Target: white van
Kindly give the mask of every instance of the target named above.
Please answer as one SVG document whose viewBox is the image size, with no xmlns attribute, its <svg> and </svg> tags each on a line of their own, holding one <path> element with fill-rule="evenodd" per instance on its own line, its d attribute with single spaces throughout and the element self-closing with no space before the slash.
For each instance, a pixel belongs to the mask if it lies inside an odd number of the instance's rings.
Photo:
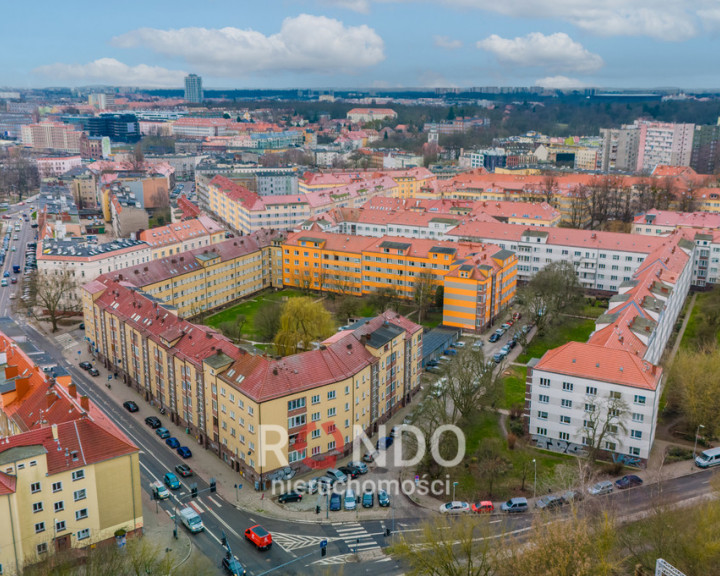
<svg viewBox="0 0 720 576">
<path fill-rule="evenodd" d="M 351 489 L 347 489 L 345 493 L 344 502 L 344 506 L 345 510 L 356 510 L 356 497 L 354 491 Z"/>
<path fill-rule="evenodd" d="M 191 507 L 187 507 L 179 511 L 180 520 L 190 532 L 195 533 L 203 531 L 204 527 L 201 517 Z"/>
<path fill-rule="evenodd" d="M 695 459 L 695 463 L 698 467 L 702 468 L 706 468 L 714 466 L 720 464 L 720 447 L 716 448 L 710 449 L 704 451 L 698 455 Z"/>
</svg>

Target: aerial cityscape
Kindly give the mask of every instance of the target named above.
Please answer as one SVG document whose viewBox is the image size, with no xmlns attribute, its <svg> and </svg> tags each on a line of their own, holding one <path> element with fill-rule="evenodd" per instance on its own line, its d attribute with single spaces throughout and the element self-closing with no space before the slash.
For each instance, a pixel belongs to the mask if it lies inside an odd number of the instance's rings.
<svg viewBox="0 0 720 576">
<path fill-rule="evenodd" d="M 665 576 L 720 575 L 720 441 L 720 77 L 712 73 L 720 15 L 713 3 L 491 3 L 478 0 L 295 0 L 244 10 L 225 0 L 204 7 L 130 1 L 122 6 L 22 6 L 3 19 L 0 84 L 0 575 L 304 575 Z"/>
</svg>

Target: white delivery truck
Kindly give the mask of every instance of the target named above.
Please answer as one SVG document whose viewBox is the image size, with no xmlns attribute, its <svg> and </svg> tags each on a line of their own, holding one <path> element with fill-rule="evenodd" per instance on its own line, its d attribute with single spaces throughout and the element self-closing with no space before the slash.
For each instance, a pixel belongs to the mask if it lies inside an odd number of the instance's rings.
<svg viewBox="0 0 720 576">
<path fill-rule="evenodd" d="M 179 511 L 180 520 L 193 534 L 204 530 L 202 520 L 198 513 L 190 507 L 187 507 Z"/>
<path fill-rule="evenodd" d="M 159 481 L 152 482 L 152 491 L 155 499 L 160 500 L 164 499 L 169 498 L 170 494 L 167 488 Z"/>
</svg>

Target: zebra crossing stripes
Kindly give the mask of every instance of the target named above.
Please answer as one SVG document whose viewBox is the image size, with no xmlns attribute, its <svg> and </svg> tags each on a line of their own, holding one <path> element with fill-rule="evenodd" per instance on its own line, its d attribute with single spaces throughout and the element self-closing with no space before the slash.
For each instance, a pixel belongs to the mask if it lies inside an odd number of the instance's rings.
<svg viewBox="0 0 720 576">
<path fill-rule="evenodd" d="M 334 565 L 343 564 L 349 561 L 349 559 L 354 555 L 350 554 L 346 554 L 342 555 L 329 556 L 315 561 L 310 564 L 312 565 Z"/>
<path fill-rule="evenodd" d="M 374 539 L 360 523 L 347 523 L 339 525 L 333 524 L 334 529 L 338 533 L 339 539 L 344 541 L 347 546 L 353 551 L 360 552 L 369 550 L 380 549 L 379 545 Z"/>
<path fill-rule="evenodd" d="M 55 337 L 56 341 L 63 347 L 63 351 L 74 346 L 78 343 L 71 334 L 62 334 Z"/>
</svg>

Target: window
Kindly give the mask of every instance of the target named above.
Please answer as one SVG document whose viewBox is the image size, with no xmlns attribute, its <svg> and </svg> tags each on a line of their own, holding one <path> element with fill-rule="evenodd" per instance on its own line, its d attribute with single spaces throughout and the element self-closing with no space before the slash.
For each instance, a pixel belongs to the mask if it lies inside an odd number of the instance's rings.
<svg viewBox="0 0 720 576">
<path fill-rule="evenodd" d="M 311 414 L 311 421 L 316 422 L 314 421 L 319 421 L 321 418 L 321 414 L 320 412 L 316 412 Z"/>
<path fill-rule="evenodd" d="M 560 417 L 560 423 L 563 424 L 570 424 L 571 422 L 571 418 L 570 416 L 562 415 Z"/>
<path fill-rule="evenodd" d="M 66 522 L 64 521 L 56 521 L 55 525 L 55 529 L 57 533 L 58 532 L 66 530 Z"/>
<path fill-rule="evenodd" d="M 59 501 L 54 503 L 54 510 L 55 512 L 59 512 L 64 510 L 64 501 Z"/>
<path fill-rule="evenodd" d="M 47 553 L 48 548 L 47 547 L 47 543 L 41 543 L 37 545 L 36 549 L 38 554 L 42 554 Z"/>
<path fill-rule="evenodd" d="M 616 443 L 614 442 L 606 441 L 604 444 L 605 449 L 608 450 L 612 451 L 616 450 Z"/>
<path fill-rule="evenodd" d="M 540 383 L 538 384 L 542 387 L 549 387 L 550 385 L 550 379 L 546 378 L 540 378 Z"/>
<path fill-rule="evenodd" d="M 539 402 L 542 403 L 548 403 L 549 401 L 549 396 L 545 395 L 539 395 Z"/>
<path fill-rule="evenodd" d="M 328 417 L 334 417 L 336 414 L 336 408 L 333 407 L 333 408 L 328 409 L 327 413 Z"/>
<path fill-rule="evenodd" d="M 586 389 L 586 394 L 592 396 L 596 396 L 597 394 L 597 388 L 592 386 L 587 386 Z"/>
<path fill-rule="evenodd" d="M 332 390 L 327 393 L 327 399 L 330 400 L 335 399 L 336 395 L 336 391 Z"/>
<path fill-rule="evenodd" d="M 90 530 L 91 529 L 87 528 L 77 532 L 77 540 L 82 540 L 86 539 L 90 537 Z"/>
<path fill-rule="evenodd" d="M 642 439 L 642 431 L 638 430 L 631 430 L 631 438 L 636 439 Z"/>
<path fill-rule="evenodd" d="M 40 533 L 45 531 L 45 523 L 43 522 L 38 522 L 40 523 L 36 523 L 34 527 L 35 529 L 35 533 Z"/>
<path fill-rule="evenodd" d="M 306 422 L 306 414 L 302 414 L 297 416 L 289 418 L 288 421 L 288 428 L 294 428 L 298 426 L 304 425 Z"/>
<path fill-rule="evenodd" d="M 586 403 L 585 406 L 585 411 L 590 413 L 594 412 L 596 407 L 594 404 Z"/>
<path fill-rule="evenodd" d="M 336 443 L 334 440 L 328 443 L 328 451 L 335 449 Z"/>
<path fill-rule="evenodd" d="M 316 430 L 312 430 L 311 435 L 311 437 L 312 439 L 316 439 L 320 437 L 321 433 L 321 431 L 317 429 Z"/>
<path fill-rule="evenodd" d="M 565 408 L 572 408 L 572 400 L 566 399 L 562 399 L 561 402 L 561 406 Z"/>
<path fill-rule="evenodd" d="M 538 427 L 536 429 L 536 434 L 543 436 L 547 436 L 547 430 L 546 428 Z"/>
<path fill-rule="evenodd" d="M 574 387 L 573 383 L 565 382 L 563 382 L 563 388 L 562 386 L 563 391 L 573 391 Z"/>
<path fill-rule="evenodd" d="M 36 493 L 41 491 L 41 485 L 39 482 L 35 482 L 30 485 L 31 493 Z"/>
<path fill-rule="evenodd" d="M 41 512 L 43 509 L 43 503 L 41 502 L 35 502 L 37 503 L 33 503 L 32 507 L 33 509 L 33 513 Z"/>
<path fill-rule="evenodd" d="M 632 415 L 632 421 L 635 422 L 640 422 L 640 423 L 644 421 L 644 414 L 634 413 Z"/>
<path fill-rule="evenodd" d="M 85 477 L 84 472 L 84 470 L 77 470 L 72 473 L 72 480 L 75 481 L 86 478 Z"/>
<path fill-rule="evenodd" d="M 634 456 L 640 456 L 640 448 L 634 447 L 630 447 L 629 449 L 629 453 Z"/>
<path fill-rule="evenodd" d="M 621 397 L 621 393 L 617 391 L 612 391 L 609 393 L 609 397 L 612 399 L 620 399 Z"/>
<path fill-rule="evenodd" d="M 88 511 L 85 507 L 84 509 L 80 509 L 75 512 L 76 520 L 80 520 L 85 519 L 88 517 Z"/>
<path fill-rule="evenodd" d="M 305 407 L 305 398 L 303 397 L 304 398 L 299 398 L 294 400 L 288 401 L 288 411 L 294 410 L 300 408 Z"/>
<path fill-rule="evenodd" d="M 58 492 L 62 490 L 62 482 L 56 482 L 52 484 L 52 491 L 54 492 Z"/>
<path fill-rule="evenodd" d="M 560 440 L 569 441 L 570 438 L 569 433 L 565 432 L 560 432 L 558 436 Z"/>
<path fill-rule="evenodd" d="M 646 404 L 646 397 L 641 395 L 635 395 L 634 398 L 634 402 L 635 404 L 644 405 Z"/>
<path fill-rule="evenodd" d="M 548 413 L 544 411 L 538 411 L 537 413 L 537 417 L 540 419 L 547 419 L 548 417 Z"/>
</svg>

